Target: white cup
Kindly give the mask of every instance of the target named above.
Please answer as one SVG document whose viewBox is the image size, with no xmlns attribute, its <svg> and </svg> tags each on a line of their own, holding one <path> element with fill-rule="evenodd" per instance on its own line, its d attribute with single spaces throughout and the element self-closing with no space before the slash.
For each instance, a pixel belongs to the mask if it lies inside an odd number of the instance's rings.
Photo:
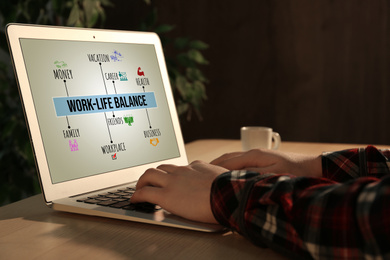
<svg viewBox="0 0 390 260">
<path fill-rule="evenodd" d="M 278 149 L 281 143 L 281 138 L 278 132 L 273 132 L 273 128 L 265 127 L 247 126 L 241 128 L 241 137 L 242 147 L 245 152 L 252 149 L 257 149 L 261 148 L 266 149 L 271 149 L 275 150 Z"/>
</svg>

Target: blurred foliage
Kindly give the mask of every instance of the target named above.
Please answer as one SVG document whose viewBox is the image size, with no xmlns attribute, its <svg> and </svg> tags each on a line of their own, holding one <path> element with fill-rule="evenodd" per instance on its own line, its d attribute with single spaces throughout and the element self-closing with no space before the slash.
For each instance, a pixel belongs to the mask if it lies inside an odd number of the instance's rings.
<svg viewBox="0 0 390 260">
<path fill-rule="evenodd" d="M 206 89 L 205 84 L 209 82 L 202 72 L 199 66 L 208 64 L 208 62 L 203 55 L 201 51 L 206 50 L 209 46 L 205 43 L 199 40 L 193 40 L 187 37 L 181 37 L 171 38 L 166 35 L 173 30 L 175 26 L 164 24 L 158 24 L 158 20 L 157 9 L 154 8 L 148 17 L 141 23 L 140 30 L 143 31 L 153 31 L 159 34 L 164 49 L 169 48 L 173 49 L 174 55 L 165 57 L 169 76 L 175 99 L 178 114 L 187 118 L 190 121 L 194 112 L 199 119 L 202 119 L 201 112 L 201 107 L 205 99 L 206 101 Z"/>
<path fill-rule="evenodd" d="M 2 0 L 0 3 L 0 127 L 0 206 L 12 202 L 13 202 L 40 192 L 40 188 L 35 169 L 34 160 L 18 92 L 17 84 L 14 75 L 5 34 L 5 25 L 12 22 L 38 24 L 51 25 L 81 26 L 85 27 L 102 26 L 105 20 L 105 14 L 103 6 L 113 6 L 108 0 L 99 1 L 95 0 L 74 1 L 72 0 L 65 1 L 59 0 L 17 0 L 6 1 Z"/>
<path fill-rule="evenodd" d="M 23 23 L 64 26 L 93 27 L 103 28 L 106 20 L 106 13 L 104 8 L 114 7 L 113 0 L 1 0 L 0 5 L 0 206 L 39 193 L 40 188 L 36 173 L 34 160 L 18 92 L 5 34 L 5 26 L 9 23 Z M 179 115 L 189 120 L 194 112 L 201 120 L 201 106 L 206 97 L 205 85 L 207 80 L 198 66 L 209 64 L 201 52 L 209 47 L 204 42 L 183 37 L 171 38 L 166 35 L 174 29 L 174 25 L 158 24 L 157 11 L 151 0 L 140 0 L 152 10 L 148 16 L 141 19 L 139 28 L 134 29 L 145 31 L 153 31 L 159 34 L 164 48 L 173 48 L 174 51 L 172 57 L 166 57 L 168 71 Z"/>
</svg>

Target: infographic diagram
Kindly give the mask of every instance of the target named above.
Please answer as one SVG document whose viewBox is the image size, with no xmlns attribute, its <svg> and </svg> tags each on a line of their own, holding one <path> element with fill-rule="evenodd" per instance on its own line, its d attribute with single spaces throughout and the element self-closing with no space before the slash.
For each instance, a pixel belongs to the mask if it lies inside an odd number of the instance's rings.
<svg viewBox="0 0 390 260">
<path fill-rule="evenodd" d="M 25 55 L 29 79 L 51 173 L 53 183 L 79 178 L 112 170 L 134 166 L 179 156 L 177 144 L 160 71 L 153 45 L 137 45 L 102 43 L 93 45 L 83 42 L 51 41 L 26 40 L 22 45 Z M 43 66 L 36 66 L 35 61 L 39 52 L 45 54 L 38 59 Z"/>
</svg>

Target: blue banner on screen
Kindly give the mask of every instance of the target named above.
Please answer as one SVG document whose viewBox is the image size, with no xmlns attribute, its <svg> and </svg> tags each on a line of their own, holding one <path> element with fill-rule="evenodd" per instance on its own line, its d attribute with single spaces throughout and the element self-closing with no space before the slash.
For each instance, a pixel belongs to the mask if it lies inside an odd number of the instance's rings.
<svg viewBox="0 0 390 260">
<path fill-rule="evenodd" d="M 98 113 L 113 111 L 127 110 L 142 109 L 153 108 L 157 107 L 156 101 L 155 97 L 154 92 L 144 92 L 142 93 L 121 94 L 105 95 L 84 96 L 66 97 L 54 97 L 53 100 L 57 116 L 59 117 L 64 116 L 79 115 L 83 114 Z"/>
</svg>

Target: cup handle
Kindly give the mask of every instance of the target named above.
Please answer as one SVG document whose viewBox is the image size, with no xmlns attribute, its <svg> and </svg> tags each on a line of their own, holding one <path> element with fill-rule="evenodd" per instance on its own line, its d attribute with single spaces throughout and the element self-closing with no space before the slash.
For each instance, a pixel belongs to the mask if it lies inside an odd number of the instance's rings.
<svg viewBox="0 0 390 260">
<path fill-rule="evenodd" d="M 273 148 L 273 150 L 277 150 L 279 147 L 281 143 L 281 138 L 279 134 L 280 133 L 274 132 L 272 134 L 273 144 L 272 150 Z"/>
</svg>

